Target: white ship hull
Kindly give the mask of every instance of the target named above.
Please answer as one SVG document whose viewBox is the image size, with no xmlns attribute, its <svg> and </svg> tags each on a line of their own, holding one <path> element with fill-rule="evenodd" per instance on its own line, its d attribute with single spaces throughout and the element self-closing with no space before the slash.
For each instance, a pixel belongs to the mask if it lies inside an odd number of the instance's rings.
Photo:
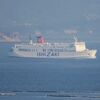
<svg viewBox="0 0 100 100">
<path fill-rule="evenodd" d="M 17 46 L 13 48 L 12 56 L 20 57 L 24 57 L 37 58 L 96 58 L 96 52 L 98 51 L 94 50 L 90 50 L 86 49 L 87 50 L 79 51 L 72 50 L 70 51 L 71 50 L 66 51 L 68 50 L 64 51 L 60 51 L 63 49 L 49 47 L 47 48 L 46 46 L 46 48 L 42 46 L 37 47 L 33 47 L 35 46 L 29 44 L 28 46 L 26 45 L 18 45 L 19 48 L 16 48 Z M 27 49 L 25 52 L 25 47 Z"/>
</svg>

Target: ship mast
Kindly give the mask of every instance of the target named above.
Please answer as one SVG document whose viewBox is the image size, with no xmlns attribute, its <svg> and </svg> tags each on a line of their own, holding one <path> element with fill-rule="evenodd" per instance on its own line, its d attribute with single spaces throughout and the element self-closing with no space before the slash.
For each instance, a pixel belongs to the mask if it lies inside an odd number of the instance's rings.
<svg viewBox="0 0 100 100">
<path fill-rule="evenodd" d="M 33 44 L 32 38 L 30 33 L 29 38 L 29 44 Z"/>
</svg>

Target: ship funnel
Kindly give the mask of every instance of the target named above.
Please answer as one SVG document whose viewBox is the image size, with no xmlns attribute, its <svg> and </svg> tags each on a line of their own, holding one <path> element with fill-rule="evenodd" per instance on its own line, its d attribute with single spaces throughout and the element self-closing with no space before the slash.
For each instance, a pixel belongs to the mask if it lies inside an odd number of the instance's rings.
<svg viewBox="0 0 100 100">
<path fill-rule="evenodd" d="M 40 43 L 45 43 L 45 40 L 43 36 L 38 36 L 37 38 L 37 42 Z"/>
</svg>

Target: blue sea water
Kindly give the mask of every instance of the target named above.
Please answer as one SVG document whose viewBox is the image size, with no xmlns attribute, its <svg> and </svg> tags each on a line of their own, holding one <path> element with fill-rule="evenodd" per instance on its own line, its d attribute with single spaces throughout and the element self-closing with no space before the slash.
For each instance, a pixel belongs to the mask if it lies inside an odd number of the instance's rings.
<svg viewBox="0 0 100 100">
<path fill-rule="evenodd" d="M 13 44 L 1 43 L 0 44 L 0 100 L 47 100 L 100 100 L 100 50 L 99 43 L 88 43 L 88 47 L 91 48 L 91 47 L 96 49 L 98 50 L 96 59 L 37 59 L 23 58 L 19 58 L 7 56 Z"/>
</svg>

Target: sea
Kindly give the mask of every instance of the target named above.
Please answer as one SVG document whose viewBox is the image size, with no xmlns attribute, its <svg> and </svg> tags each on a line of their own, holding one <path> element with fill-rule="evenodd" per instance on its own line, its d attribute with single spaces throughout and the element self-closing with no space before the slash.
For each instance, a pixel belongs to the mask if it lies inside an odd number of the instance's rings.
<svg viewBox="0 0 100 100">
<path fill-rule="evenodd" d="M 0 43 L 0 100 L 100 100 L 100 43 L 98 42 L 87 42 L 87 47 L 93 49 L 97 49 L 97 58 L 95 59 L 41 59 L 25 58 L 21 58 L 13 57 L 9 56 L 9 51 L 10 53 L 11 47 L 15 44 L 13 43 Z"/>
</svg>

